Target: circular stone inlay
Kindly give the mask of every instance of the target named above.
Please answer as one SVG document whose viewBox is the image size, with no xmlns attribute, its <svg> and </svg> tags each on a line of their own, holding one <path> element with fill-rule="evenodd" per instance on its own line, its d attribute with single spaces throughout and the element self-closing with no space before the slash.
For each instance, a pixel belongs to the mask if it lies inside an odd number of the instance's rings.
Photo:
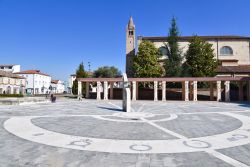
<svg viewBox="0 0 250 167">
<path fill-rule="evenodd" d="M 192 152 L 207 151 L 227 148 L 239 146 L 244 145 L 250 143 L 250 120 L 248 116 L 241 115 L 236 113 L 231 113 L 221 113 L 220 114 L 238 119 L 242 122 L 242 126 L 238 129 L 228 132 L 221 134 L 214 135 L 202 137 L 192 138 L 187 138 L 169 130 L 159 126 L 149 121 L 146 121 L 157 128 L 160 128 L 164 131 L 161 133 L 169 133 L 178 136 L 178 139 L 164 140 L 125 140 L 111 139 L 95 138 L 70 135 L 55 132 L 44 129 L 32 124 L 32 119 L 36 118 L 40 118 L 44 116 L 27 116 L 13 117 L 9 119 L 4 122 L 4 128 L 9 132 L 21 138 L 31 141 L 47 145 L 52 146 L 71 149 L 91 151 L 114 153 L 147 153 L 151 154 L 162 153 L 177 153 Z M 90 117 L 94 116 L 86 115 L 80 115 L 86 117 Z"/>
<path fill-rule="evenodd" d="M 137 151 L 148 151 L 152 149 L 152 147 L 148 145 L 143 144 L 139 145 L 137 144 L 133 144 L 135 145 L 131 145 L 130 148 L 131 149 Z"/>
<path fill-rule="evenodd" d="M 184 141 L 183 144 L 189 147 L 198 148 L 207 148 L 211 147 L 211 144 L 207 142 L 196 140 L 192 140 L 188 141 Z"/>
</svg>

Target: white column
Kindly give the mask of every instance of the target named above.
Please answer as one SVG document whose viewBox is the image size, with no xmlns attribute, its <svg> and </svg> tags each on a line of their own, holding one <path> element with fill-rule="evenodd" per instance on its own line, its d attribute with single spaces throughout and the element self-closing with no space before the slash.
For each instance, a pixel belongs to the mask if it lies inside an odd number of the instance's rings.
<svg viewBox="0 0 250 167">
<path fill-rule="evenodd" d="M 135 101 L 136 99 L 136 92 L 137 94 L 136 87 L 137 89 L 136 81 L 132 81 L 132 100 Z"/>
<path fill-rule="evenodd" d="M 89 82 L 86 82 L 86 98 L 89 98 Z"/>
<path fill-rule="evenodd" d="M 97 95 L 96 99 L 99 100 L 101 99 L 101 82 L 99 81 L 97 81 Z"/>
<path fill-rule="evenodd" d="M 106 81 L 104 81 L 104 100 L 108 100 L 108 82 Z"/>
<path fill-rule="evenodd" d="M 82 82 L 78 81 L 78 98 L 82 98 Z"/>
<path fill-rule="evenodd" d="M 162 101 L 166 101 L 166 81 L 162 81 Z"/>
<path fill-rule="evenodd" d="M 154 81 L 154 101 L 158 101 L 158 81 Z"/>
<path fill-rule="evenodd" d="M 193 101 L 197 101 L 197 81 L 193 81 Z"/>
<path fill-rule="evenodd" d="M 185 81 L 185 101 L 189 101 L 189 81 Z"/>
<path fill-rule="evenodd" d="M 225 101 L 228 102 L 230 101 L 230 81 L 225 81 L 224 86 L 225 84 Z"/>
<path fill-rule="evenodd" d="M 221 101 L 221 81 L 217 81 L 216 85 L 217 83 L 217 101 Z"/>
</svg>

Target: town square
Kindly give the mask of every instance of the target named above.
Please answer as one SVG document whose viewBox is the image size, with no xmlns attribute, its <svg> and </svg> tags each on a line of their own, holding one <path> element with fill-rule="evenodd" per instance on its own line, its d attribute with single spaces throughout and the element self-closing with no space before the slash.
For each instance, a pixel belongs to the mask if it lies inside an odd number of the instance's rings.
<svg viewBox="0 0 250 167">
<path fill-rule="evenodd" d="M 0 146 L 0 167 L 246 167 L 250 165 L 250 25 L 247 21 L 250 15 L 247 11 L 250 4 L 247 0 L 238 1 L 214 0 L 201 2 L 197 0 L 191 1 L 171 1 L 167 0 L 143 1 L 124 0 L 120 1 L 108 0 L 83 1 L 75 0 L 36 1 L 28 0 L 0 0 Z"/>
<path fill-rule="evenodd" d="M 0 132 L 1 136 L 1 166 L 108 166 L 178 166 L 248 166 L 250 163 L 249 158 L 249 139 L 250 135 L 249 104 L 198 102 L 167 102 L 139 101 L 132 104 L 132 109 L 136 112 L 145 113 L 138 119 L 131 119 L 122 114 L 122 105 L 120 101 L 105 101 L 85 100 L 80 103 L 75 100 L 61 100 L 55 104 L 49 103 L 43 103 L 26 106 L 26 105 L 17 106 L 1 107 L 1 128 Z M 73 105 L 68 109 L 66 105 Z"/>
</svg>

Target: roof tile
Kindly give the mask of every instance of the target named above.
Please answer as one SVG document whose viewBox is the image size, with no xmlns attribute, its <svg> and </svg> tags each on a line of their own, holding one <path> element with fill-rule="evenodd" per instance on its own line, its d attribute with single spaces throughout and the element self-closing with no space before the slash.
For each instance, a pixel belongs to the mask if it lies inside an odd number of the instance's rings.
<svg viewBox="0 0 250 167">
<path fill-rule="evenodd" d="M 40 72 L 40 70 L 25 70 L 27 71 L 23 71 L 15 73 L 16 74 L 38 74 L 46 76 L 50 76 L 50 75 L 43 73 Z"/>
</svg>

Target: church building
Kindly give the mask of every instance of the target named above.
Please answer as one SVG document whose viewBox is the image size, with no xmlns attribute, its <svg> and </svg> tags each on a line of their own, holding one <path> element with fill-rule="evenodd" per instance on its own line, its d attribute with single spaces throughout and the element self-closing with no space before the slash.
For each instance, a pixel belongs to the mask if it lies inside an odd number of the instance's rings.
<svg viewBox="0 0 250 167">
<path fill-rule="evenodd" d="M 240 36 L 233 36 L 198 36 L 201 38 L 211 44 L 214 51 L 214 55 L 219 62 L 220 63 L 217 69 L 217 76 L 250 76 L 250 37 Z M 158 62 L 164 62 L 164 60 L 168 58 L 166 52 L 164 45 L 167 41 L 167 37 L 159 36 L 161 37 L 153 37 L 139 36 L 136 38 L 135 30 L 135 25 L 133 21 L 132 17 L 130 17 L 128 24 L 126 28 L 126 72 L 129 77 L 132 77 L 133 73 L 132 72 L 132 59 L 136 54 L 137 48 L 142 41 L 145 40 L 151 41 L 155 46 L 157 48 L 161 51 L 162 55 Z M 189 42 L 193 36 L 179 36 L 179 47 L 182 49 L 183 57 L 187 50 L 188 50 Z"/>
</svg>

